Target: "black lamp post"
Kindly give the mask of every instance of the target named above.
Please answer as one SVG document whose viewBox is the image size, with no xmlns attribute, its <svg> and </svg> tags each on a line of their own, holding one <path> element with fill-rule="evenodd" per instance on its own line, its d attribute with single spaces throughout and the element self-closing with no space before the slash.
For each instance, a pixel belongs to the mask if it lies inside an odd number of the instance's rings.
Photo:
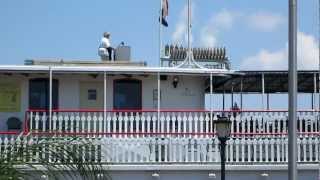
<svg viewBox="0 0 320 180">
<path fill-rule="evenodd" d="M 216 135 L 217 135 L 220 142 L 220 147 L 221 165 L 221 180 L 225 180 L 225 153 L 226 143 L 229 138 L 231 134 L 231 122 L 228 117 L 223 116 L 213 123 L 216 125 Z"/>
</svg>

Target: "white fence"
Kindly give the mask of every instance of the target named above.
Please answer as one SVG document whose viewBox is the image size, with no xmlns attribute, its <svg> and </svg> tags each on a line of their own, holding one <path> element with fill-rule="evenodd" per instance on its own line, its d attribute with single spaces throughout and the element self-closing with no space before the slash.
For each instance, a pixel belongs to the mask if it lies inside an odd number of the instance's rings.
<svg viewBox="0 0 320 180">
<path fill-rule="evenodd" d="M 32 134 L 28 137 L 0 136 L 0 153 L 8 154 L 8 159 L 14 149 L 25 148 L 40 141 L 50 141 L 49 137 L 68 138 L 78 135 L 79 142 L 88 142 L 89 145 L 80 150 L 76 151 L 79 146 L 75 144 L 69 147 L 74 151 L 85 161 L 120 164 L 141 163 L 211 163 L 220 161 L 219 142 L 214 136 L 215 128 L 213 122 L 223 114 L 229 117 L 232 123 L 232 136 L 227 142 L 226 159 L 229 164 L 254 163 L 258 164 L 279 163 L 286 163 L 288 159 L 288 141 L 287 137 L 288 119 L 288 112 L 216 112 L 194 111 L 190 112 L 174 111 L 160 112 L 159 121 L 157 112 L 151 111 L 138 111 L 132 112 L 110 111 L 106 112 L 100 111 L 54 111 L 50 120 L 47 112 L 41 111 L 28 111 L 26 131 Z M 298 139 L 298 162 L 305 163 L 318 163 L 320 159 L 320 129 L 319 112 L 298 112 L 297 130 L 299 134 Z M 39 157 L 44 157 L 50 161 L 54 162 L 54 155 L 44 153 L 49 148 L 44 145 L 38 148 L 39 151 L 31 152 Z M 37 161 L 37 157 L 23 160 L 29 162 Z"/>
<path fill-rule="evenodd" d="M 155 135 L 161 135 L 161 137 L 171 137 L 175 136 L 184 137 L 212 137 L 215 128 L 213 123 L 223 112 L 161 112 L 158 121 L 158 116 L 157 112 L 116 112 L 112 111 L 108 112 L 99 111 L 93 112 L 71 112 L 65 111 L 53 112 L 51 122 L 47 112 L 31 111 L 28 114 L 28 131 L 35 132 L 45 132 L 85 134 L 100 135 L 117 135 L 117 137 L 151 137 Z M 232 123 L 231 129 L 233 136 L 264 135 L 275 136 L 287 134 L 288 122 L 288 112 L 278 112 L 226 112 L 223 114 L 229 116 Z M 310 112 L 298 112 L 298 118 L 297 125 L 300 136 L 316 134 L 320 132 L 319 112 Z"/>
<path fill-rule="evenodd" d="M 218 139 L 196 137 L 190 138 L 179 137 L 163 138 L 141 137 L 129 137 L 123 138 L 105 137 L 85 138 L 83 137 L 67 145 L 70 150 L 77 152 L 79 157 L 84 161 L 88 161 L 117 164 L 144 163 L 209 163 L 220 162 L 219 143 Z M 226 159 L 229 164 L 238 164 L 251 162 L 256 164 L 277 163 L 286 163 L 288 160 L 288 139 L 284 137 L 243 138 L 240 137 L 236 138 L 232 138 L 227 142 Z M 64 160 L 58 160 L 54 152 L 59 153 L 59 148 L 53 149 L 52 138 L 44 138 L 36 136 L 32 137 L 14 137 L 2 136 L 0 139 L 0 154 L 4 155 L 7 162 L 15 156 L 10 155 L 21 148 L 29 149 L 34 144 L 45 141 L 49 142 L 36 147 L 31 153 L 35 156 L 31 159 L 24 155 L 22 161 L 38 163 L 39 156 L 45 159 L 49 162 L 53 162 L 58 163 Z M 320 159 L 319 155 L 320 151 L 320 141 L 319 137 L 302 137 L 298 139 L 298 162 L 309 163 L 318 163 Z M 77 145 L 79 143 L 84 143 L 87 145 L 82 147 Z"/>
</svg>

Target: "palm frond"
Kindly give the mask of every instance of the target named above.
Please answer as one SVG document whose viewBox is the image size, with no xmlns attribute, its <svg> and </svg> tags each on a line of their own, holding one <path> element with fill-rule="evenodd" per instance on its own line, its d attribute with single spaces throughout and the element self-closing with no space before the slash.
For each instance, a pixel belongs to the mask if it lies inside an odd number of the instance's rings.
<svg viewBox="0 0 320 180">
<path fill-rule="evenodd" d="M 24 136 L 21 135 L 16 138 L 8 140 L 8 138 L 5 139 L 6 143 L 0 143 L 0 180 L 10 179 L 14 180 L 23 179 L 39 179 L 43 176 L 48 179 L 52 179 L 56 180 L 61 179 L 80 179 L 87 180 L 85 179 L 100 180 L 110 180 L 111 178 L 108 173 L 107 169 L 103 169 L 101 162 L 101 151 L 96 143 L 94 139 L 85 137 L 63 137 L 59 136 L 47 137 L 31 136 L 33 135 Z"/>
</svg>

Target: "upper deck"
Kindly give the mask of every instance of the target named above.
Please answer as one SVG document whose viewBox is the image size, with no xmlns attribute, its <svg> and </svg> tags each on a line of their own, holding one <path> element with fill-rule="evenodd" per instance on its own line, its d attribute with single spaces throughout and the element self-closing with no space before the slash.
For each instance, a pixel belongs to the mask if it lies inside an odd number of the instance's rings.
<svg viewBox="0 0 320 180">
<path fill-rule="evenodd" d="M 21 132 L 30 136 L 16 138 L 16 132 L 6 130 L 6 123 L 2 123 L 1 152 L 11 143 L 17 143 L 23 146 L 48 137 L 79 137 L 84 141 L 93 143 L 90 152 L 94 161 L 103 163 L 115 170 L 144 170 L 147 164 L 152 170 L 173 168 L 177 170 L 199 170 L 206 171 L 219 168 L 211 165 L 220 163 L 219 152 L 219 142 L 215 135 L 215 127 L 213 123 L 219 116 L 226 115 L 232 122 L 232 138 L 228 141 L 227 154 L 227 164 L 231 171 L 246 170 L 258 173 L 267 169 L 271 171 L 285 170 L 288 159 L 288 114 L 286 110 L 273 109 L 269 104 L 268 96 L 280 92 L 285 94 L 287 85 L 279 82 L 286 82 L 287 71 L 269 71 L 261 72 L 235 71 L 223 69 L 202 69 L 137 67 L 63 66 L 57 65 L 53 66 L 38 65 L 34 66 L 0 66 L 0 76 L 3 87 L 13 88 L 21 102 L 11 105 L 11 109 L 0 112 L 0 117 L 5 120 L 11 117 L 19 117 L 22 123 Z M 315 171 L 318 167 L 320 147 L 319 142 L 320 121 L 317 101 L 319 84 L 317 80 L 320 74 L 316 71 L 299 71 L 299 93 L 310 93 L 308 106 L 298 112 L 298 160 L 301 170 Z M 141 107 L 132 109 L 117 106 L 117 91 L 119 80 L 141 83 L 141 90 L 134 96 L 141 100 Z M 259 98 L 254 101 L 261 101 L 262 106 L 253 110 L 245 109 L 245 95 L 251 93 Z M 45 95 L 44 104 L 36 104 L 37 100 L 32 97 L 32 91 Z M 158 110 L 157 91 L 157 78 L 160 73 L 161 102 Z M 229 96 L 231 101 L 227 103 L 225 97 L 222 101 L 212 100 L 215 95 L 223 97 Z M 209 105 L 219 104 L 227 104 L 216 109 Z M 238 109 L 232 109 L 233 102 L 238 102 Z M 178 83 L 175 88 L 173 82 L 178 76 Z M 19 111 L 12 112 L 17 106 Z M 81 155 L 86 159 L 87 153 Z"/>
</svg>

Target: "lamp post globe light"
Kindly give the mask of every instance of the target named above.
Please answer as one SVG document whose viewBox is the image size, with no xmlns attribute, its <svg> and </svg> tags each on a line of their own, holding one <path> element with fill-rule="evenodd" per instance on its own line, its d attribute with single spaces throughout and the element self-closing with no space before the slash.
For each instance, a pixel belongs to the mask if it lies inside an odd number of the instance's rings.
<svg viewBox="0 0 320 180">
<path fill-rule="evenodd" d="M 221 166 L 221 180 L 225 180 L 225 153 L 226 143 L 229 138 L 231 134 L 231 122 L 228 117 L 222 116 L 223 117 L 219 117 L 218 120 L 214 121 L 214 123 L 216 127 L 216 134 L 220 142 L 220 148 Z"/>
</svg>

